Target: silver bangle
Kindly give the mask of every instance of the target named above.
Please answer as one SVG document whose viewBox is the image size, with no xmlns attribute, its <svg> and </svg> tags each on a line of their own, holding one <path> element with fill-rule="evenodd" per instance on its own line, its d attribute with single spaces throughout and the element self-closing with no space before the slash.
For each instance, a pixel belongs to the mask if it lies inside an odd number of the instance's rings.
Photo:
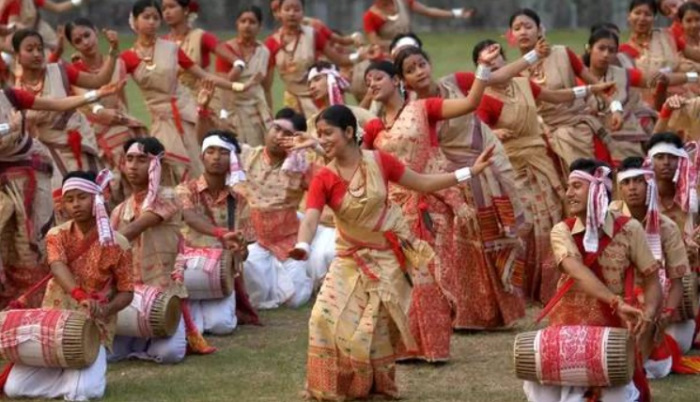
<svg viewBox="0 0 700 402">
<path fill-rule="evenodd" d="M 309 243 L 303 242 L 297 242 L 294 247 L 295 249 L 299 249 L 305 251 L 308 256 L 310 253 L 310 247 Z"/>
<path fill-rule="evenodd" d="M 624 110 L 622 103 L 618 100 L 614 100 L 616 101 L 611 102 L 610 106 L 610 110 L 612 113 L 623 112 Z"/>
<path fill-rule="evenodd" d="M 82 0 L 71 0 L 72 5 L 76 7 L 80 6 L 82 4 Z"/>
<path fill-rule="evenodd" d="M 2 123 L 1 125 L 0 123 L 0 136 L 2 136 L 6 135 L 10 133 L 11 128 L 10 124 L 6 123 Z"/>
<path fill-rule="evenodd" d="M 478 79 L 484 82 L 488 82 L 490 78 L 491 72 L 491 68 L 487 66 L 480 64 L 479 64 L 476 71 L 475 76 Z"/>
<path fill-rule="evenodd" d="M 689 72 L 687 73 L 686 74 L 686 78 L 688 83 L 694 83 L 698 82 L 698 80 L 699 76 L 697 72 Z"/>
<path fill-rule="evenodd" d="M 464 13 L 464 9 L 462 8 L 455 8 L 451 10 L 451 11 L 454 18 L 458 18 L 462 16 Z"/>
<path fill-rule="evenodd" d="M 472 171 L 470 167 L 466 167 L 457 170 L 454 172 L 457 182 L 460 183 L 464 182 L 471 179 L 472 177 Z"/>
<path fill-rule="evenodd" d="M 523 58 L 530 66 L 533 65 L 539 61 L 539 56 L 536 50 L 531 50 L 523 56 Z"/>
<path fill-rule="evenodd" d="M 354 64 L 357 64 L 360 58 L 360 53 L 358 52 L 354 52 L 348 56 L 349 60 Z"/>
<path fill-rule="evenodd" d="M 575 97 L 575 99 L 580 99 L 585 98 L 588 94 L 589 90 L 588 86 L 579 86 L 572 88 L 573 93 Z"/>
<path fill-rule="evenodd" d="M 96 90 L 92 90 L 88 92 L 86 92 L 83 96 L 83 97 L 87 102 L 92 103 L 98 100 L 99 96 L 98 92 Z"/>
<path fill-rule="evenodd" d="M 238 59 L 233 64 L 233 66 L 240 69 L 241 70 L 245 70 L 246 66 L 246 64 L 244 60 Z"/>
<path fill-rule="evenodd" d="M 100 111 L 105 109 L 105 107 L 103 105 L 99 104 L 95 104 L 92 108 L 92 114 L 98 114 Z"/>
</svg>

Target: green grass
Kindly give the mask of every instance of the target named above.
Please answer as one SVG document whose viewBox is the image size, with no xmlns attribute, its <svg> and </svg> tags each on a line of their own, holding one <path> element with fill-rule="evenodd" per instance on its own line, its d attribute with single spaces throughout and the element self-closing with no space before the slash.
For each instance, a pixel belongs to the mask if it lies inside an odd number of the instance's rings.
<svg viewBox="0 0 700 402">
<path fill-rule="evenodd" d="M 307 338 L 307 324 L 310 308 L 298 310 L 280 310 L 261 313 L 265 327 L 241 327 L 230 337 L 210 338 L 220 351 L 214 355 L 189 357 L 180 365 L 164 366 L 142 362 L 117 363 L 109 366 L 107 401 L 300 401 L 304 385 Z M 455 334 L 452 339 L 452 359 L 447 365 L 436 367 L 420 364 L 400 365 L 398 371 L 399 386 L 404 399 L 412 401 L 485 401 L 496 402 L 523 401 L 522 383 L 514 377 L 512 365 L 512 346 L 514 335 L 524 328 L 517 328 L 510 332 Z M 471 59 L 471 49 L 478 40 L 488 37 L 503 40 L 497 32 L 471 32 L 457 35 L 424 35 L 425 47 L 432 56 L 436 77 L 456 71 L 474 69 Z M 654 382 L 652 386 L 656 401 L 696 401 L 700 386 L 697 378 L 689 376 L 672 376 L 665 380 Z M 580 54 L 585 40 L 585 33 L 558 31 L 549 35 L 551 43 L 568 45 Z M 131 83 L 128 89 L 132 114 L 148 122 L 144 105 L 136 88 Z M 281 87 L 277 79 L 275 87 L 276 104 L 281 105 Z M 508 51 L 511 59 L 516 56 L 513 51 Z M 530 317 L 535 313 L 531 308 Z"/>
</svg>

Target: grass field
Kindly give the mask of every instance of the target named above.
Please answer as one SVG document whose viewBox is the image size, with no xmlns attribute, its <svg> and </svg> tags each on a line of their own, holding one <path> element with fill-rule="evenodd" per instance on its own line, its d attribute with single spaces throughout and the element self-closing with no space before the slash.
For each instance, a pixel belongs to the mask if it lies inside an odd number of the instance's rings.
<svg viewBox="0 0 700 402">
<path fill-rule="evenodd" d="M 241 327 L 230 337 L 212 338 L 212 343 L 219 348 L 219 352 L 210 356 L 188 357 L 184 363 L 174 366 L 159 366 L 151 363 L 128 362 L 109 365 L 107 401 L 299 401 L 304 386 L 307 337 L 307 323 L 310 307 L 298 310 L 281 310 L 261 313 L 265 327 Z M 452 337 L 452 359 L 448 364 L 438 367 L 422 364 L 400 365 L 398 370 L 399 386 L 404 398 L 411 401 L 483 401 L 498 402 L 523 401 L 522 383 L 514 377 L 512 365 L 512 345 L 514 334 L 524 329 L 520 327 L 508 332 L 476 333 L 458 333 Z M 456 71 L 474 69 L 471 59 L 471 49 L 478 40 L 488 38 L 500 39 L 500 32 L 471 32 L 458 35 L 424 35 L 425 47 L 432 57 L 436 76 Z M 655 401 L 691 401 L 699 399 L 700 383 L 697 378 L 686 376 L 673 376 L 668 379 L 653 383 Z M 579 54 L 586 39 L 584 32 L 559 32 L 550 33 L 550 42 L 569 45 Z M 141 119 L 148 120 L 138 90 L 130 83 L 129 96 L 132 112 Z M 276 106 L 281 104 L 281 87 L 278 80 L 275 89 Z M 530 316 L 534 315 L 534 309 L 530 309 Z"/>
</svg>

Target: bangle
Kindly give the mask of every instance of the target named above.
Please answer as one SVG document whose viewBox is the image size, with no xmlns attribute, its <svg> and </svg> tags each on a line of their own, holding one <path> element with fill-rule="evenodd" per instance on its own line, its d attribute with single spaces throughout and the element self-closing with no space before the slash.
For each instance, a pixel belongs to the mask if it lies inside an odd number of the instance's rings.
<svg viewBox="0 0 700 402">
<path fill-rule="evenodd" d="M 659 114 L 659 118 L 662 119 L 666 120 L 670 118 L 672 116 L 673 110 L 665 105 L 664 105 L 661 110 Z"/>
<path fill-rule="evenodd" d="M 309 243 L 305 242 L 299 242 L 295 244 L 294 248 L 302 250 L 308 255 L 310 254 L 310 247 Z"/>
<path fill-rule="evenodd" d="M 214 235 L 217 239 L 222 240 L 224 236 L 228 233 L 228 230 L 220 227 L 218 227 L 214 229 Z"/>
<path fill-rule="evenodd" d="M 458 183 L 461 183 L 466 181 L 472 178 L 472 170 L 470 167 L 466 167 L 456 170 L 454 173 L 456 179 Z"/>
<path fill-rule="evenodd" d="M 70 293 L 71 297 L 79 303 L 89 298 L 89 295 L 83 289 L 79 287 L 75 287 Z"/>
<path fill-rule="evenodd" d="M 625 303 L 624 302 L 621 296 L 615 296 L 610 302 L 609 304 L 611 309 L 612 309 L 613 313 L 616 313 L 621 304 Z"/>
<path fill-rule="evenodd" d="M 76 7 L 80 6 L 82 4 L 82 0 L 71 0 L 72 5 Z"/>
<path fill-rule="evenodd" d="M 98 114 L 100 111 L 105 109 L 105 107 L 103 105 L 99 104 L 95 104 L 92 108 L 91 110 L 92 114 Z"/>
<path fill-rule="evenodd" d="M 240 59 L 237 59 L 233 64 L 233 66 L 240 69 L 241 71 L 245 69 L 246 68 L 246 64 L 244 60 Z"/>
<path fill-rule="evenodd" d="M 354 64 L 356 64 L 359 62 L 360 58 L 360 53 L 358 52 L 354 52 L 348 56 L 349 60 Z"/>
<path fill-rule="evenodd" d="M 523 59 L 531 66 L 538 62 L 539 60 L 539 56 L 536 50 L 531 50 L 523 56 Z"/>
<path fill-rule="evenodd" d="M 451 10 L 451 11 L 454 18 L 458 18 L 462 16 L 464 13 L 464 9 L 462 8 L 455 8 Z"/>
<path fill-rule="evenodd" d="M 358 32 L 354 32 L 351 36 L 352 39 L 356 41 L 358 41 L 362 39 L 363 38 L 362 33 Z"/>
<path fill-rule="evenodd" d="M 13 61 L 13 55 L 9 53 L 5 52 L 0 52 L 0 56 L 4 62 L 8 65 L 11 65 Z"/>
<path fill-rule="evenodd" d="M 227 110 L 223 109 L 219 112 L 219 117 L 221 120 L 225 120 L 229 118 L 230 114 Z"/>
<path fill-rule="evenodd" d="M 1 125 L 0 123 L 0 136 L 3 136 L 10 133 L 11 128 L 10 124 L 6 123 L 2 123 Z"/>
<path fill-rule="evenodd" d="M 490 78 L 491 72 L 491 68 L 487 66 L 480 64 L 479 65 L 476 70 L 475 77 L 478 79 L 484 82 L 488 82 Z"/>
<path fill-rule="evenodd" d="M 88 92 L 87 92 L 83 95 L 84 101 L 85 99 L 88 103 L 92 103 L 98 100 L 99 96 L 98 92 L 96 90 L 92 90 Z"/>
<path fill-rule="evenodd" d="M 697 72 L 690 72 L 686 73 L 686 78 L 688 83 L 693 83 L 697 82 L 699 77 Z"/>
<path fill-rule="evenodd" d="M 572 88 L 572 89 L 575 99 L 581 99 L 586 97 L 589 91 L 589 87 L 587 86 L 579 86 Z"/>
<path fill-rule="evenodd" d="M 231 88 L 233 92 L 243 92 L 245 89 L 245 84 L 237 82 L 233 82 Z"/>
<path fill-rule="evenodd" d="M 623 112 L 624 110 L 622 103 L 618 100 L 614 100 L 616 101 L 611 102 L 610 106 L 610 110 L 612 113 Z"/>
</svg>

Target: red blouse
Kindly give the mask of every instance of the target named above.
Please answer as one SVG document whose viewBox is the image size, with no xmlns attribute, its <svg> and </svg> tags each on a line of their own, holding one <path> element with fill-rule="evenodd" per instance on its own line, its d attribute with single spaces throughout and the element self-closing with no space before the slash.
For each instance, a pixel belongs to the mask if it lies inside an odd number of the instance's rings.
<svg viewBox="0 0 700 402">
<path fill-rule="evenodd" d="M 430 129 L 431 142 L 437 145 L 437 132 L 436 127 L 437 123 L 443 119 L 442 114 L 442 108 L 444 100 L 441 98 L 429 98 L 424 101 Z M 367 122 L 364 127 L 363 146 L 367 149 L 374 149 L 374 142 L 381 131 L 385 129 L 384 123 L 380 119 L 376 118 Z"/>
<path fill-rule="evenodd" d="M 308 191 L 306 204 L 308 209 L 315 209 L 321 211 L 325 205 L 329 205 L 333 210 L 337 209 L 342 205 L 342 201 L 347 191 L 347 183 L 333 171 L 324 166 L 312 179 L 310 187 Z M 386 183 L 391 182 L 398 182 L 405 172 L 406 168 L 399 160 L 390 154 L 378 151 L 379 155 L 383 177 Z"/>
<path fill-rule="evenodd" d="M 497 124 L 500 119 L 504 103 L 500 100 L 485 93 L 477 110 L 477 115 L 483 122 L 492 127 Z M 534 98 L 538 99 L 542 89 L 540 86 L 530 81 L 530 87 Z"/>
<path fill-rule="evenodd" d="M 277 39 L 274 35 L 270 35 L 265 41 L 264 43 L 270 52 L 269 67 L 270 68 L 274 67 L 276 62 L 276 56 L 278 52 L 282 49 L 282 45 Z M 326 46 L 330 37 L 324 36 L 325 35 L 314 28 L 314 49 L 316 53 L 322 53 Z"/>
<path fill-rule="evenodd" d="M 386 23 L 386 19 L 382 16 L 376 13 L 370 8 L 368 11 L 366 11 L 363 17 L 363 25 L 365 33 L 378 32 L 381 27 Z M 415 0 L 403 0 L 407 5 L 409 9 L 413 9 Z"/>
<path fill-rule="evenodd" d="M 10 17 L 20 15 L 21 11 L 21 0 L 14 0 L 5 6 L 5 8 L 0 15 L 0 24 L 7 25 Z M 34 0 L 34 3 L 37 8 L 42 8 L 45 4 L 45 0 Z"/>
<path fill-rule="evenodd" d="M 202 60 L 201 67 L 206 69 L 210 66 L 211 62 L 211 54 L 215 52 L 218 46 L 219 42 L 218 38 L 214 34 L 205 31 L 203 34 L 200 46 L 201 50 Z M 167 35 L 163 38 L 167 40 L 172 40 L 169 35 Z M 186 69 L 188 68 L 182 67 Z"/>
<path fill-rule="evenodd" d="M 35 100 L 35 95 L 25 90 L 18 88 L 9 88 L 8 90 L 13 94 L 15 99 L 17 103 L 16 107 L 17 106 L 19 110 L 25 110 L 30 109 L 33 107 Z"/>
<path fill-rule="evenodd" d="M 121 53 L 120 58 L 124 61 L 127 73 L 132 74 L 138 67 L 142 60 L 138 55 L 132 48 Z M 182 69 L 188 70 L 196 64 L 186 55 L 182 49 L 178 49 L 178 64 Z"/>
</svg>

